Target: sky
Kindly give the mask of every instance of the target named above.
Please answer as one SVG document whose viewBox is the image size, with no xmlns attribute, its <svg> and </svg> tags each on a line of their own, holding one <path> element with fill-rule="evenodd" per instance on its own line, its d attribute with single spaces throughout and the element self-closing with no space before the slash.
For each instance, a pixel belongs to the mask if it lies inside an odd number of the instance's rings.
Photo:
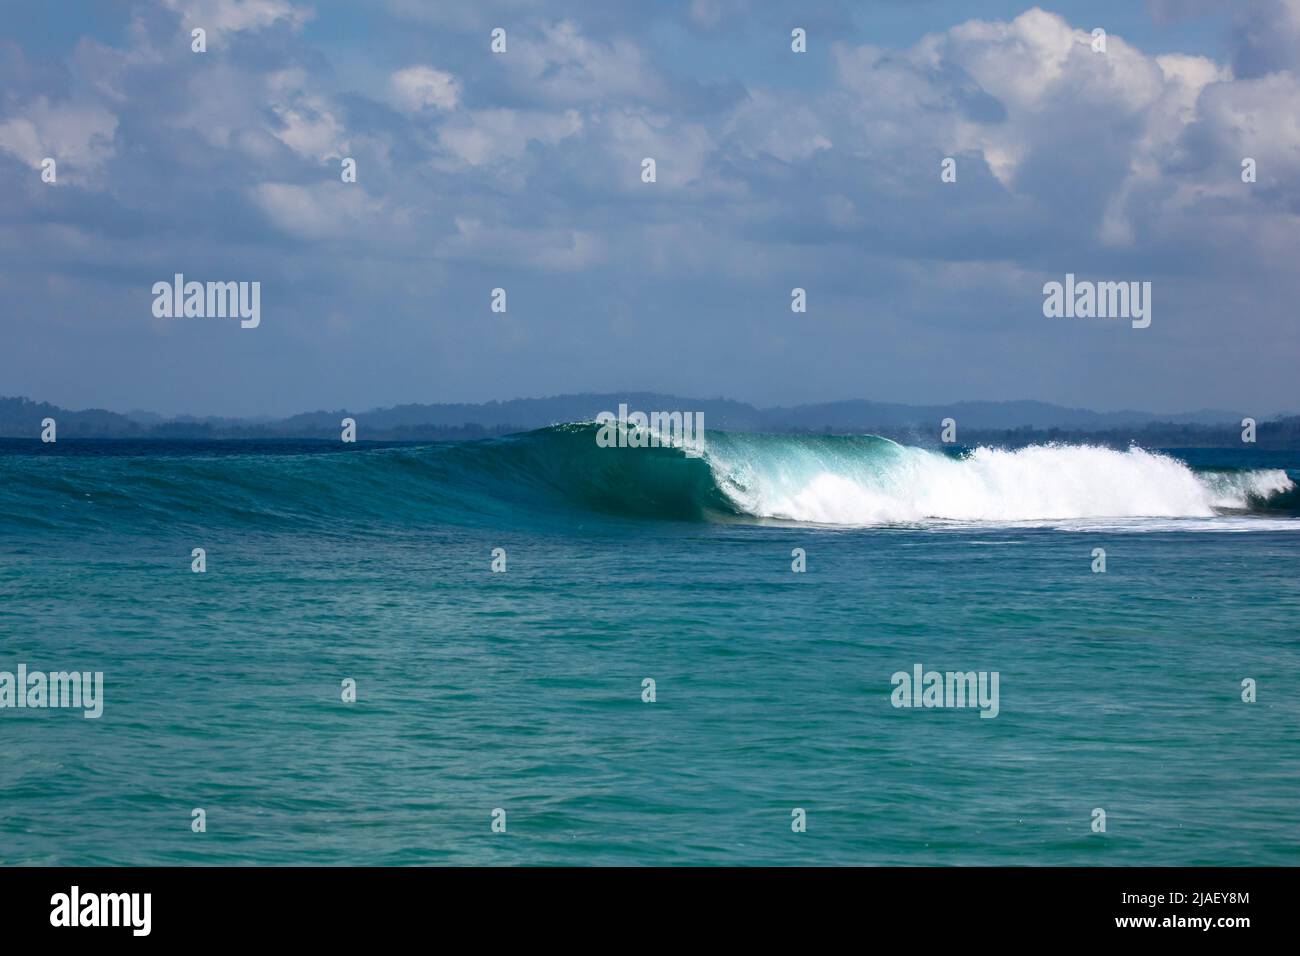
<svg viewBox="0 0 1300 956">
<path fill-rule="evenodd" d="M 1101 410 L 1230 408 L 1259 416 L 1300 411 L 1300 0 L 1091 0 L 1087 2 L 678 0 L 659 4 L 586 0 L 371 0 L 75 0 L 0 6 L 0 392 L 81 408 L 250 416 L 424 402 L 475 402 L 578 392 L 654 391 L 773 405 L 857 398 L 908 403 L 1033 399 Z M 179 272 L 188 280 L 260 282 L 260 323 L 155 315 L 153 285 Z M 1151 322 L 1044 316 L 1044 284 L 1078 280 L 1151 283 Z M 805 289 L 807 312 L 792 312 L 792 289 Z M 206 30 L 206 53 L 192 51 L 192 29 Z M 793 29 L 806 30 L 806 53 L 791 50 Z M 505 30 L 506 52 L 491 51 L 493 29 Z M 356 182 L 343 182 L 343 159 L 355 160 Z M 955 159 L 956 181 L 941 180 L 944 159 Z M 1243 183 L 1243 159 L 1254 159 L 1256 181 Z M 506 312 L 491 310 L 496 288 L 505 289 Z M 655 159 L 655 182 L 643 182 L 644 158 Z M 43 159 L 55 159 L 55 182 L 43 181 Z"/>
</svg>

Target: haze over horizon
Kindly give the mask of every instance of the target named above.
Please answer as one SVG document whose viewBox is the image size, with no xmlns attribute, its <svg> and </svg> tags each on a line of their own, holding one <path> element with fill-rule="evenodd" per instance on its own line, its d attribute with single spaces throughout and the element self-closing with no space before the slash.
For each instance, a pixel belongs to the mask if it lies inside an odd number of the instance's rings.
<svg viewBox="0 0 1300 956">
<path fill-rule="evenodd" d="M 857 400 L 923 405 L 952 401 L 1039 401 L 1097 411 L 1238 409 L 1261 418 L 1297 410 L 1300 213 L 1300 0 L 984 3 L 977 20 L 955 0 L 902 4 L 817 0 L 791 12 L 747 0 L 686 0 L 649 6 L 486 0 L 470 9 L 388 0 L 359 9 L 340 0 L 136 0 L 110 5 L 85 1 L 7 9 L 0 31 L 0 392 L 64 406 L 191 416 L 282 417 L 313 410 L 637 391 L 734 398 L 760 407 Z M 197 281 L 261 283 L 261 324 L 154 317 L 152 286 L 179 273 Z M 1043 317 L 1043 284 L 1065 278 L 1152 283 L 1152 323 Z M 42 158 L 58 158 L 57 183 L 41 181 Z M 207 29 L 207 52 L 191 52 L 191 28 Z M 490 311 L 492 289 L 508 290 L 508 312 Z M 791 52 L 792 28 L 807 30 L 807 53 Z M 943 158 L 956 158 L 957 182 L 939 181 Z M 508 31 L 507 52 L 490 52 L 492 29 Z M 340 181 L 343 158 L 356 159 L 357 182 Z M 641 182 L 643 157 L 657 160 L 657 181 Z M 1256 160 L 1258 181 L 1242 183 L 1242 158 Z M 807 312 L 790 311 L 794 287 L 806 289 Z M 1106 52 L 1090 48 L 1094 28 L 1107 30 Z"/>
<path fill-rule="evenodd" d="M 153 409 L 65 408 L 26 396 L 0 396 L 0 425 L 14 416 L 15 401 L 33 402 L 29 409 L 48 403 L 68 413 L 106 412 L 146 424 L 186 421 L 221 421 L 233 423 L 274 423 L 342 412 L 367 416 L 370 421 L 395 417 L 448 424 L 521 425 L 543 418 L 547 421 L 587 421 L 597 414 L 596 406 L 614 413 L 622 402 L 632 411 L 659 410 L 696 411 L 724 408 L 755 413 L 756 418 L 774 422 L 795 418 L 809 419 L 819 413 L 843 412 L 847 409 L 874 410 L 880 421 L 922 421 L 966 411 L 962 421 L 980 427 L 1072 427 L 1087 422 L 1103 428 L 1110 424 L 1152 421 L 1235 425 L 1246 413 L 1239 409 L 1207 408 L 1157 410 L 1134 408 L 1103 409 L 1063 405 L 1032 400 L 963 400 L 950 402 L 900 403 L 863 398 L 834 399 L 823 402 L 765 405 L 727 396 L 685 396 L 642 390 L 630 390 L 612 393 L 563 393 L 546 396 L 522 396 L 485 402 L 399 403 L 387 406 L 315 408 L 301 408 L 290 414 L 245 416 L 163 411 Z M 1249 416 L 1265 422 L 1300 417 L 1295 410 L 1252 411 Z M 505 408 L 523 411 L 519 422 L 501 414 Z M 728 427 L 727 422 L 714 420 L 715 427 Z"/>
<path fill-rule="evenodd" d="M 726 395 L 714 396 L 672 396 L 688 400 L 730 402 L 747 405 L 759 410 L 768 410 L 781 407 L 801 407 L 861 402 L 873 404 L 918 407 L 932 406 L 939 407 L 981 403 L 1013 405 L 1035 403 L 1054 405 L 1074 411 L 1094 412 L 1100 414 L 1134 413 L 1155 415 L 1190 416 L 1200 413 L 1231 412 L 1244 415 L 1240 410 L 1203 407 L 1158 409 L 1126 407 L 1107 408 L 1063 405 L 1032 399 L 963 399 L 950 402 L 926 402 L 906 403 L 874 398 L 831 398 L 824 401 L 766 404 Z M 559 393 L 551 395 L 519 396 L 475 402 L 442 401 L 438 402 L 397 402 L 392 404 L 360 407 L 341 405 L 336 407 L 361 412 L 376 411 L 406 406 L 509 404 L 513 403 L 553 401 L 570 395 L 637 394 L 653 391 L 646 389 L 631 389 L 616 393 Z M 333 411 L 334 408 L 303 407 L 283 415 L 224 415 L 209 412 L 169 411 L 145 408 L 110 408 L 105 410 L 128 416 L 157 416 L 162 419 L 190 418 L 275 419 L 319 411 Z M 1300 414 L 1296 409 L 1279 408 L 1256 413 L 1256 417 L 1267 419 Z"/>
</svg>

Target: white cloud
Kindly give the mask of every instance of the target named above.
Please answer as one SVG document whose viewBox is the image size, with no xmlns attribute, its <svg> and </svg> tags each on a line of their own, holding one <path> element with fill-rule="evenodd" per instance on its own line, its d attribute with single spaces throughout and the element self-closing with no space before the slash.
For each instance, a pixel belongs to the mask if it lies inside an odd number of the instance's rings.
<svg viewBox="0 0 1300 956">
<path fill-rule="evenodd" d="M 347 151 L 347 143 L 342 127 L 334 117 L 324 109 L 319 100 L 307 100 L 291 106 L 280 104 L 271 107 L 283 125 L 274 135 L 296 152 L 305 157 L 323 160 L 341 156 Z"/>
<path fill-rule="evenodd" d="M 517 91 L 524 95 L 559 104 L 583 103 L 604 100 L 662 101 L 669 87 L 636 44 L 625 38 L 598 40 L 586 37 L 572 21 L 563 21 L 541 27 L 540 35 L 512 40 L 509 54 L 500 58 Z"/>
<path fill-rule="evenodd" d="M 520 159 L 531 141 L 552 145 L 583 130 L 583 121 L 576 110 L 567 110 L 560 114 L 502 109 L 475 110 L 445 124 L 439 131 L 439 140 L 442 146 L 461 161 L 474 167 Z"/>
<path fill-rule="evenodd" d="M 530 267 L 548 271 L 572 272 L 594 265 L 603 257 L 604 247 L 600 237 L 587 231 L 563 228 L 524 228 L 487 224 L 478 219 L 459 216 L 455 221 L 457 231 L 453 237 L 440 244 L 439 254 L 447 258 L 514 264 L 523 263 Z"/>
<path fill-rule="evenodd" d="M 593 125 L 604 138 L 603 146 L 620 172 L 616 178 L 629 190 L 644 190 L 640 177 L 642 160 L 648 157 L 656 160 L 657 188 L 667 191 L 696 187 L 714 190 L 721 194 L 734 192 L 738 184 L 728 184 L 709 176 L 708 163 L 718 147 L 711 133 L 702 124 L 681 122 L 668 115 L 636 109 L 611 109 L 597 118 Z"/>
<path fill-rule="evenodd" d="M 106 109 L 94 104 L 54 103 L 41 95 L 32 100 L 20 113 L 0 121 L 0 149 L 36 168 L 45 157 L 53 157 L 59 164 L 60 178 L 65 179 L 65 172 L 84 179 L 94 176 L 114 152 L 117 117 Z"/>
<path fill-rule="evenodd" d="M 211 34 L 217 33 L 260 30 L 282 21 L 287 23 L 296 31 L 314 16 L 311 10 L 296 6 L 286 0 L 162 0 L 166 7 L 181 14 L 186 28 L 201 27 Z"/>
<path fill-rule="evenodd" d="M 268 77 L 267 86 L 273 101 L 270 108 L 279 121 L 279 128 L 270 130 L 279 140 L 305 158 L 324 160 L 346 155 L 349 146 L 343 125 L 334 115 L 323 97 L 306 91 L 308 80 L 302 70 L 284 70 Z"/>
<path fill-rule="evenodd" d="M 407 112 L 417 112 L 429 107 L 445 111 L 454 109 L 459 101 L 460 92 L 458 82 L 452 74 L 425 66 L 413 66 L 394 72 L 389 79 L 393 103 Z"/>
<path fill-rule="evenodd" d="M 1070 111 L 1083 123 L 1109 124 L 1154 109 L 1168 92 L 1170 77 L 1162 66 L 1116 36 L 1108 37 L 1106 54 L 1092 51 L 1090 32 L 1071 27 L 1062 17 L 1034 8 L 1008 22 L 969 21 L 940 34 L 931 34 L 906 51 L 888 51 L 869 46 L 837 50 L 837 76 L 842 87 L 857 97 L 850 123 L 877 143 L 867 148 L 875 154 L 905 144 L 945 150 L 945 154 L 978 152 L 998 179 L 1010 188 L 1024 160 L 1041 148 L 1055 146 L 1053 121 Z M 1214 64 L 1191 57 L 1167 64 L 1185 90 L 1187 81 L 1214 72 Z"/>
<path fill-rule="evenodd" d="M 383 238 L 393 223 L 382 205 L 370 198 L 359 185 L 330 182 L 308 186 L 286 183 L 262 183 L 250 189 L 253 200 L 277 228 L 290 235 L 309 240 L 340 238 Z"/>
<path fill-rule="evenodd" d="M 1020 170 L 1030 159 L 1059 154 L 1063 129 L 1085 134 L 1096 130 L 1099 162 L 1110 158 L 1108 151 L 1127 148 L 1129 175 L 1145 178 L 1160 174 L 1175 152 L 1177 141 L 1198 118 L 1201 94 L 1208 86 L 1230 80 L 1230 71 L 1206 58 L 1182 55 L 1148 56 L 1116 35 L 1108 36 L 1106 53 L 1093 52 L 1090 33 L 1070 26 L 1062 17 L 1034 8 L 1008 22 L 972 21 L 926 37 L 911 49 L 893 52 L 868 46 L 837 50 L 838 82 L 857 99 L 847 122 L 857 134 L 850 142 L 875 159 L 940 151 L 941 155 L 978 154 L 1007 189 L 1015 191 Z M 1126 180 L 1107 183 L 1099 177 L 1103 203 L 1126 190 Z M 1133 130 L 1131 138 L 1118 137 L 1115 130 Z"/>
<path fill-rule="evenodd" d="M 829 125 L 803 97 L 788 94 L 779 96 L 761 91 L 754 91 L 749 98 L 738 107 L 728 121 L 725 131 L 726 137 L 735 140 L 743 150 L 754 153 L 764 153 L 785 162 L 805 161 L 818 151 L 832 149 L 834 144 L 829 135 Z"/>
<path fill-rule="evenodd" d="M 1261 78 L 1216 85 L 1205 92 L 1200 104 L 1200 112 L 1207 125 L 1225 145 L 1244 155 L 1252 155 L 1276 166 L 1283 164 L 1292 173 L 1300 173 L 1300 95 L 1300 79 L 1288 72 L 1272 74 Z"/>
</svg>

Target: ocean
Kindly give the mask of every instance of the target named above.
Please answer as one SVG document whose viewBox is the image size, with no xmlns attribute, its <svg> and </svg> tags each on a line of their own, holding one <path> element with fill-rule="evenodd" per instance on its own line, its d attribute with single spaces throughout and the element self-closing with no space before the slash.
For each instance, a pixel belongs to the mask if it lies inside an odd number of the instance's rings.
<svg viewBox="0 0 1300 956">
<path fill-rule="evenodd" d="M 709 433 L 702 457 L 673 448 L 597 448 L 593 424 L 464 443 L 0 441 L 0 671 L 102 672 L 102 715 L 51 707 L 0 708 L 0 864 L 800 864 L 1297 865 L 1300 860 L 1300 453 L 1243 449 L 1122 451 L 1080 446 L 946 450 L 903 446 L 882 438 Z M 996 710 L 949 694 L 947 673 L 996 675 Z M 917 668 L 946 679 L 936 707 L 900 689 Z"/>
</svg>

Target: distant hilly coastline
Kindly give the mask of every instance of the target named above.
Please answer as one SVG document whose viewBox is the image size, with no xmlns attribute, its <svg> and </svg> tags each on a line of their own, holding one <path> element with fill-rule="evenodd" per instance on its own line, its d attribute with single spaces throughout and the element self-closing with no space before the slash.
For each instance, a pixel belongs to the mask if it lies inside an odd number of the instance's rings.
<svg viewBox="0 0 1300 956">
<path fill-rule="evenodd" d="M 1216 447 L 1240 445 L 1243 411 L 1203 410 L 1171 415 L 1134 411 L 1099 412 L 1034 401 L 972 402 L 922 406 L 855 400 L 764 409 L 729 399 L 699 399 L 647 392 L 617 394 L 577 394 L 473 404 L 411 404 L 364 411 L 340 410 L 305 412 L 285 418 L 165 417 L 148 411 L 116 412 L 100 409 L 71 410 L 21 397 L 0 398 L 0 438 L 38 438 L 43 418 L 56 419 L 59 438 L 182 439 L 338 439 L 341 418 L 355 418 L 360 440 L 393 441 L 463 440 L 525 431 L 563 422 L 593 420 L 601 411 L 616 411 L 621 402 L 634 411 L 702 411 L 707 428 L 790 433 L 873 433 L 914 444 L 937 444 L 942 419 L 956 420 L 959 443 L 1017 445 L 1048 442 L 1089 442 L 1122 446 L 1135 442 L 1148 447 Z M 1257 448 L 1300 448 L 1300 415 L 1257 416 Z"/>
</svg>

